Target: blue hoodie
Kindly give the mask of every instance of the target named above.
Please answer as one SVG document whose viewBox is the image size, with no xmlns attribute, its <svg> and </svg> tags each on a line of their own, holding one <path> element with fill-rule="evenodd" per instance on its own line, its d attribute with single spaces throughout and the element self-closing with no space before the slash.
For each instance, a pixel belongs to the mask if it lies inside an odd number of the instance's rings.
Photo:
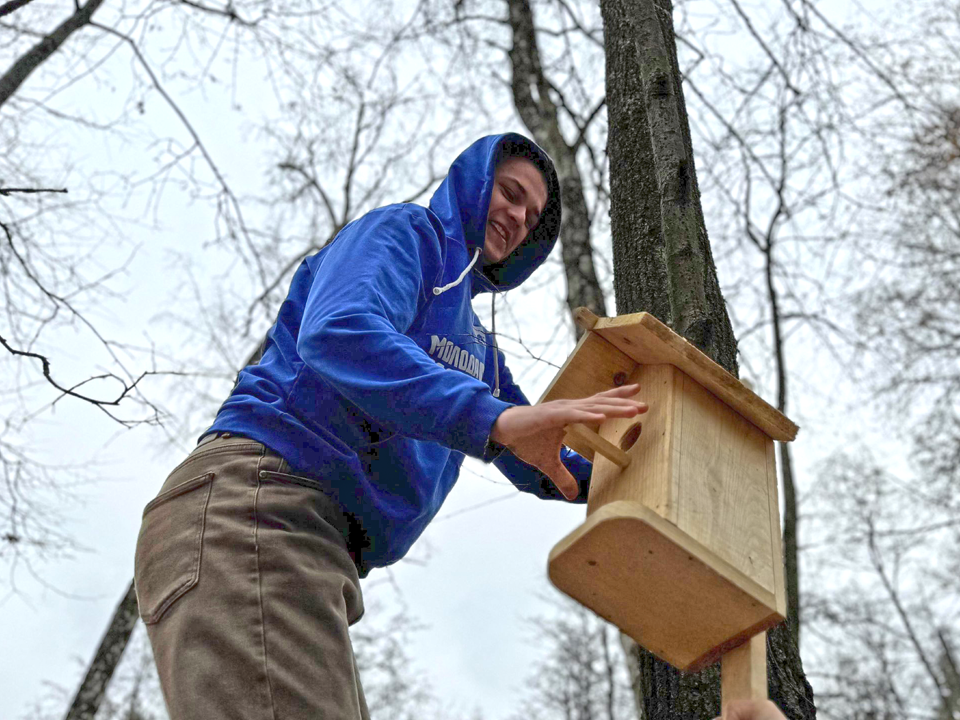
<svg viewBox="0 0 960 720">
<path fill-rule="evenodd" d="M 295 472 L 316 479 L 360 529 L 359 537 L 350 541 L 361 575 L 400 560 L 436 514 L 457 479 L 465 454 L 491 461 L 490 431 L 499 414 L 511 406 L 530 404 L 513 380 L 491 334 L 483 328 L 470 303 L 478 292 L 499 292 L 519 286 L 547 257 L 559 234 L 561 208 L 559 183 L 552 162 L 540 148 L 521 135 L 509 134 L 480 138 L 458 157 L 426 208 L 413 204 L 396 204 L 374 210 L 345 226 L 332 243 L 301 263 L 268 337 L 259 363 L 242 369 L 234 389 L 207 432 L 233 432 L 255 439 L 283 457 Z M 539 223 L 525 242 L 499 264 L 483 266 L 476 253 L 482 251 L 495 168 L 507 140 L 528 150 L 546 177 L 549 196 Z M 493 462 L 521 490 L 543 498 L 563 499 L 547 476 L 504 450 Z M 577 502 L 585 502 L 589 483 L 590 463 L 565 447 L 561 457 L 581 485 Z"/>
</svg>

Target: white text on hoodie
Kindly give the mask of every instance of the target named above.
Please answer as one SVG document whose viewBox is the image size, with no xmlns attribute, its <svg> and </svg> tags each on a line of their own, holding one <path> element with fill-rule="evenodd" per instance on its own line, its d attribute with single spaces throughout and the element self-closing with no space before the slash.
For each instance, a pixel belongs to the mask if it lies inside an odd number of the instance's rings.
<svg viewBox="0 0 960 720">
<path fill-rule="evenodd" d="M 450 340 L 433 335 L 431 339 L 429 354 L 445 364 L 462 371 L 482 381 L 484 369 L 484 363 L 464 349 L 459 347 Z"/>
</svg>

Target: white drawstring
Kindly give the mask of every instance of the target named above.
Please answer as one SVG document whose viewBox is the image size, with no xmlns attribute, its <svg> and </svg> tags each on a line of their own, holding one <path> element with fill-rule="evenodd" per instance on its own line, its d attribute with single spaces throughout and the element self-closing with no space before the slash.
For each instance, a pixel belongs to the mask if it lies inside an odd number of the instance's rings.
<svg viewBox="0 0 960 720">
<path fill-rule="evenodd" d="M 492 304 L 491 309 L 491 336 L 493 340 L 494 352 L 495 386 L 493 393 L 493 397 L 498 398 L 500 394 L 499 381 L 498 354 L 498 347 L 496 338 L 495 321 L 495 305 L 496 291 L 491 293 Z"/>
<path fill-rule="evenodd" d="M 460 284 L 476 263 L 482 250 L 478 247 L 471 262 L 456 280 L 444 286 L 433 288 L 433 294 L 437 296 Z"/>
</svg>

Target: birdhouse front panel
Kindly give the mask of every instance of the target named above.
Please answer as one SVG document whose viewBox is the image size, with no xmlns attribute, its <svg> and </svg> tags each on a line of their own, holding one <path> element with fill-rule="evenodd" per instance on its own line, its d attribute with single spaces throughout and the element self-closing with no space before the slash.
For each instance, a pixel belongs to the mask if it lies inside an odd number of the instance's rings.
<svg viewBox="0 0 960 720">
<path fill-rule="evenodd" d="M 627 452 L 630 458 L 630 465 L 624 469 L 600 454 L 595 455 L 588 504 L 588 515 L 610 502 L 624 500 L 641 503 L 675 525 L 678 521 L 679 477 L 679 449 L 676 430 L 681 420 L 680 389 L 682 378 L 671 365 L 640 365 L 634 371 L 627 381 L 641 385 L 641 396 L 650 408 L 646 414 L 635 418 L 617 418 L 608 420 L 601 426 L 600 435 Z"/>
<path fill-rule="evenodd" d="M 637 361 L 626 355 L 595 333 L 587 332 L 581 338 L 576 347 L 541 397 L 539 403 L 548 402 L 553 400 L 586 397 L 625 384 L 637 366 Z M 565 440 L 566 445 L 590 460 L 594 459 L 594 449 L 575 434 L 570 434 Z M 598 424 L 586 424 L 588 428 L 594 431 L 598 429 Z"/>
</svg>

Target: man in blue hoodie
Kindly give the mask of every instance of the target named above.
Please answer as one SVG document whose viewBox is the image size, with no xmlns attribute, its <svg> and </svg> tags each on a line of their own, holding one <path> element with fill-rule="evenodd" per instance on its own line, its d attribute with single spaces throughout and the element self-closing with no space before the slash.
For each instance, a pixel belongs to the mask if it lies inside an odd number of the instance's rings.
<svg viewBox="0 0 960 720">
<path fill-rule="evenodd" d="M 493 463 L 521 490 L 545 498 L 586 502 L 590 463 L 561 445 L 565 425 L 638 415 L 647 407 L 631 398 L 639 388 L 629 385 L 585 399 L 530 406 L 472 308 L 473 296 L 516 288 L 546 259 L 558 236 L 561 210 L 559 181 L 550 158 L 523 135 L 506 134 L 479 139 L 458 157 L 428 205 L 398 204 L 374 210 L 346 226 L 329 246 L 303 261 L 267 338 L 260 363 L 243 368 L 232 392 L 190 456 L 171 473 L 157 497 L 146 506 L 137 547 L 135 576 L 141 616 L 146 624 L 171 719 L 368 718 L 347 628 L 364 614 L 359 578 L 401 559 L 434 516 L 454 484 L 466 454 Z"/>
</svg>

